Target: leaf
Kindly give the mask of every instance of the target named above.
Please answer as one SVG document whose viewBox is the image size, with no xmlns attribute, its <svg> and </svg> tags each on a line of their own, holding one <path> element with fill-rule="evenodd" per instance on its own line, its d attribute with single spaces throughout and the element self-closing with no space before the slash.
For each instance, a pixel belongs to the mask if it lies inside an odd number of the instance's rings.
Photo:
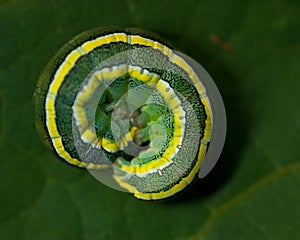
<svg viewBox="0 0 300 240">
<path fill-rule="evenodd" d="M 0 4 L 0 60 L 0 149 L 1 153 L 0 186 L 1 193 L 0 202 L 2 209 L 0 215 L 0 239 L 205 239 L 299 239 L 300 166 L 299 134 L 300 126 L 299 89 L 300 28 L 299 15 L 300 6 L 297 1 L 216 1 L 199 1 L 193 0 L 179 1 L 155 0 L 150 2 L 133 0 L 119 1 L 73 1 L 59 0 L 46 1 L 2 0 Z M 32 93 L 41 70 L 58 48 L 76 34 L 93 27 L 116 26 L 138 27 L 156 32 L 173 43 L 179 49 L 194 58 L 208 70 L 218 86 L 224 99 L 228 121 L 228 132 L 225 148 L 215 169 L 205 178 L 198 181 L 179 197 L 172 200 L 157 202 L 139 201 L 129 194 L 113 190 L 101 184 L 84 170 L 69 166 L 58 160 L 44 148 L 34 128 L 32 109 Z"/>
</svg>

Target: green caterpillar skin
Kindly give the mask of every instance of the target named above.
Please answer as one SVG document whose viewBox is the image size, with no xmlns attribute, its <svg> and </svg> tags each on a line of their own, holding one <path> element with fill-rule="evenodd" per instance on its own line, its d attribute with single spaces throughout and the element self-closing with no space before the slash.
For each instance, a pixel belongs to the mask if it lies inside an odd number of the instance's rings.
<svg viewBox="0 0 300 240">
<path fill-rule="evenodd" d="M 61 158 L 73 165 L 99 170 L 107 168 L 112 169 L 112 177 L 121 188 L 133 193 L 135 197 L 143 199 L 160 199 L 168 197 L 180 191 L 191 182 L 196 175 L 205 156 L 211 135 L 212 117 L 210 104 L 205 88 L 194 71 L 180 55 L 156 36 L 136 29 L 95 29 L 76 36 L 62 47 L 47 65 L 38 82 L 34 95 L 35 117 L 37 130 L 45 144 Z"/>
</svg>

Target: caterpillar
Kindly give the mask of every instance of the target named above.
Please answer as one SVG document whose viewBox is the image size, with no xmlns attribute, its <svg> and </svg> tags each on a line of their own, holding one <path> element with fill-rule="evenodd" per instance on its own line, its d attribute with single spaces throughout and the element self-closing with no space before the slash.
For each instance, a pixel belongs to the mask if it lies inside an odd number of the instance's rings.
<svg viewBox="0 0 300 240">
<path fill-rule="evenodd" d="M 36 128 L 43 142 L 60 158 L 72 165 L 85 168 L 97 175 L 102 182 L 117 189 L 133 193 L 136 198 L 147 200 L 167 198 L 182 190 L 193 180 L 200 170 L 211 143 L 214 121 L 214 115 L 211 100 L 201 78 L 184 55 L 176 51 L 165 41 L 151 33 L 136 29 L 101 28 L 87 31 L 76 36 L 60 48 L 45 68 L 38 81 L 34 94 L 34 111 Z"/>
</svg>

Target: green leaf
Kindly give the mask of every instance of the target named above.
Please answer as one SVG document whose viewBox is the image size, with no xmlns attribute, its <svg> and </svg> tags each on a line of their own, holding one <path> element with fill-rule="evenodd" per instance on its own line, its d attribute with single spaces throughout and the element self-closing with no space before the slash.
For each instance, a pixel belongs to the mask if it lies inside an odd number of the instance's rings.
<svg viewBox="0 0 300 240">
<path fill-rule="evenodd" d="M 55 0 L 49 1 L 1 0 L 0 5 L 0 143 L 1 160 L 0 175 L 1 204 L 0 221 L 0 239 L 180 239 L 273 239 L 300 239 L 300 189 L 300 150 L 299 146 L 300 120 L 299 95 L 300 23 L 299 18 L 300 6 L 298 1 L 245 1 L 189 0 L 181 1 L 153 0 L 149 2 L 136 0 L 116 1 L 102 0 L 79 1 Z M 138 27 L 156 32 L 173 43 L 179 49 L 194 58 L 208 70 L 218 86 L 224 99 L 228 120 L 228 131 L 225 148 L 215 169 L 205 178 L 198 181 L 176 199 L 158 202 L 147 202 L 135 199 L 132 195 L 111 189 L 101 184 L 86 171 L 72 167 L 58 160 L 44 148 L 34 128 L 32 108 L 32 96 L 36 82 L 43 67 L 62 44 L 78 33 L 99 26 Z"/>
</svg>

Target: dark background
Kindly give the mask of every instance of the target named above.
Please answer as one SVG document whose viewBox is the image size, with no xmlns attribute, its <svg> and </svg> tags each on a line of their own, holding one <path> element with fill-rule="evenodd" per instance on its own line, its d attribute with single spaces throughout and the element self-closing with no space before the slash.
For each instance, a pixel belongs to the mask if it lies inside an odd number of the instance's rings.
<svg viewBox="0 0 300 240">
<path fill-rule="evenodd" d="M 300 6 L 299 1 L 244 1 L 190 0 L 180 1 L 154 0 L 96 1 L 60 0 L 0 0 L 0 165 L 0 239 L 80 239 L 84 240 L 103 239 L 223 239 L 300 239 L 300 191 L 300 160 L 299 141 L 300 125 L 299 96 L 300 23 L 299 18 Z M 228 132 L 225 148 L 215 169 L 204 179 L 194 184 L 176 199 L 159 202 L 147 202 L 135 199 L 132 195 L 111 189 L 101 184 L 86 171 L 63 163 L 44 148 L 34 128 L 32 109 L 32 95 L 39 75 L 44 66 L 61 45 L 78 33 L 88 29 L 103 26 L 140 27 L 157 33 L 169 40 L 179 49 L 195 59 L 208 71 L 215 81 L 223 97 L 228 117 Z"/>
</svg>

